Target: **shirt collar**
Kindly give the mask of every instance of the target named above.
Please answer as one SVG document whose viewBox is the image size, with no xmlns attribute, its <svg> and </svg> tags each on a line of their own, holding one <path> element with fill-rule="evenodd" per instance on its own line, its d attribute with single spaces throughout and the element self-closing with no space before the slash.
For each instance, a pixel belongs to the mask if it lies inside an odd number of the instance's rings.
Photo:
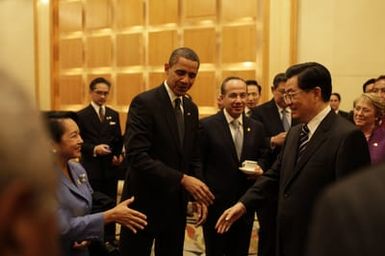
<svg viewBox="0 0 385 256">
<path fill-rule="evenodd" d="M 315 132 L 319 125 L 322 121 L 327 115 L 331 110 L 331 107 L 328 105 L 312 119 L 307 123 L 307 125 L 310 131 L 309 138 Z"/>
<path fill-rule="evenodd" d="M 97 105 L 95 102 L 91 101 L 91 104 L 94 109 L 98 114 L 99 112 L 99 108 L 101 107 L 105 107 L 103 105 L 101 106 Z"/>
<path fill-rule="evenodd" d="M 236 119 L 231 116 L 224 107 L 223 111 L 227 122 L 229 124 L 234 120 L 238 120 L 238 121 L 241 126 L 243 126 L 243 119 L 241 114 L 237 119 L 236 117 Z"/>
<path fill-rule="evenodd" d="M 171 102 L 174 103 L 174 102 L 176 98 L 180 98 L 181 102 L 183 102 L 183 97 L 181 96 L 176 96 L 172 90 L 170 88 L 167 83 L 167 81 L 164 81 L 164 84 L 168 95 Z"/>
</svg>

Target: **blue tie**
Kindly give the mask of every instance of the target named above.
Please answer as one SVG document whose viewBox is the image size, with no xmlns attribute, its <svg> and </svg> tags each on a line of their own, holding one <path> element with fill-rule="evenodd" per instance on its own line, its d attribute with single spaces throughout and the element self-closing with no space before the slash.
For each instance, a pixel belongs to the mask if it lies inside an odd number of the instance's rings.
<svg viewBox="0 0 385 256">
<path fill-rule="evenodd" d="M 299 137 L 298 151 L 297 154 L 297 162 L 301 158 L 306 147 L 309 141 L 309 129 L 307 125 L 305 123 L 302 127 Z"/>
</svg>

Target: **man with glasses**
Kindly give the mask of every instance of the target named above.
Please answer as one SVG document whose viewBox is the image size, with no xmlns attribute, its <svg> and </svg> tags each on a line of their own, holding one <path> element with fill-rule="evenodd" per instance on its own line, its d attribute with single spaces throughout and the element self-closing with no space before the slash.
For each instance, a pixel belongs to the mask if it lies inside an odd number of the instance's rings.
<svg viewBox="0 0 385 256">
<path fill-rule="evenodd" d="M 109 95 L 111 85 L 109 81 L 102 77 L 98 77 L 91 81 L 89 87 L 89 91 L 91 102 L 88 106 L 78 112 L 78 123 L 81 135 L 84 141 L 82 148 L 82 153 L 81 162 L 86 170 L 91 185 L 94 191 L 99 192 L 110 197 L 112 203 L 114 204 L 116 199 L 117 183 L 119 171 L 119 167 L 122 163 L 123 159 L 122 153 L 123 139 L 121 132 L 120 121 L 118 112 L 106 106 L 106 102 Z M 105 236 L 105 242 L 115 242 L 115 224 L 106 225 Z M 101 208 L 105 207 L 107 208 L 113 205 L 100 206 Z M 93 204 L 98 207 L 98 201 Z M 100 195 L 96 192 L 95 196 Z"/>
<path fill-rule="evenodd" d="M 286 71 L 287 85 L 284 97 L 285 101 L 291 109 L 293 118 L 297 118 L 302 124 L 293 127 L 288 133 L 279 157 L 271 169 L 264 173 L 234 206 L 225 211 L 219 219 L 216 226 L 219 233 L 227 232 L 234 221 L 247 212 L 255 208 L 260 208 L 267 201 L 278 199 L 277 225 L 277 236 L 276 241 L 277 255 L 288 256 L 300 256 L 304 255 L 308 234 L 308 230 L 315 201 L 322 190 L 330 184 L 352 173 L 362 167 L 370 164 L 370 158 L 365 137 L 353 124 L 331 111 L 329 100 L 332 90 L 332 83 L 329 71 L 322 64 L 311 62 L 292 66 Z"/>
<path fill-rule="evenodd" d="M 385 99 L 385 75 L 381 75 L 375 80 L 373 88 L 371 92 L 376 93 L 381 97 Z"/>
</svg>

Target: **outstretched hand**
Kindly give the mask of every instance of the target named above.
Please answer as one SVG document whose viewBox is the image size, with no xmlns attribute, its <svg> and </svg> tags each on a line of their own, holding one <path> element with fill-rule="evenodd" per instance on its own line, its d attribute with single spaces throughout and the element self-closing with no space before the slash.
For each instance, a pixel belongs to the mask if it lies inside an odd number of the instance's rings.
<svg viewBox="0 0 385 256">
<path fill-rule="evenodd" d="M 246 213 L 246 209 L 242 202 L 238 202 L 233 206 L 224 211 L 224 212 L 220 217 L 217 222 L 215 228 L 219 234 L 222 234 L 228 231 L 233 223 Z"/>
<path fill-rule="evenodd" d="M 204 204 L 207 206 L 213 203 L 213 201 L 215 197 L 214 196 L 209 189 L 207 185 L 200 180 L 192 176 L 191 176 L 184 174 L 182 179 L 181 182 L 182 186 L 192 195 L 195 200 Z"/>
</svg>

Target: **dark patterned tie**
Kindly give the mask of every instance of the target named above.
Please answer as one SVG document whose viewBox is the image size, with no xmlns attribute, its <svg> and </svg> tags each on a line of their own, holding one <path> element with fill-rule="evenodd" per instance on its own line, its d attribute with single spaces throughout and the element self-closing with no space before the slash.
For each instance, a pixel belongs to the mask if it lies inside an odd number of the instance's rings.
<svg viewBox="0 0 385 256">
<path fill-rule="evenodd" d="M 183 145 L 184 135 L 184 129 L 185 131 L 184 123 L 184 119 L 183 114 L 181 108 L 181 100 L 180 98 L 176 98 L 174 102 L 175 102 L 175 114 L 178 128 L 178 132 L 181 145 Z"/>
<path fill-rule="evenodd" d="M 240 160 L 243 143 L 243 140 L 241 132 L 241 126 L 238 120 L 234 120 L 230 123 L 234 130 L 234 137 L 233 139 L 236 150 L 237 155 L 239 160 Z"/>
<path fill-rule="evenodd" d="M 297 156 L 297 162 L 298 162 L 300 158 L 301 158 L 306 147 L 309 141 L 309 129 L 307 125 L 305 123 L 302 127 L 299 137 L 298 149 Z"/>
</svg>

